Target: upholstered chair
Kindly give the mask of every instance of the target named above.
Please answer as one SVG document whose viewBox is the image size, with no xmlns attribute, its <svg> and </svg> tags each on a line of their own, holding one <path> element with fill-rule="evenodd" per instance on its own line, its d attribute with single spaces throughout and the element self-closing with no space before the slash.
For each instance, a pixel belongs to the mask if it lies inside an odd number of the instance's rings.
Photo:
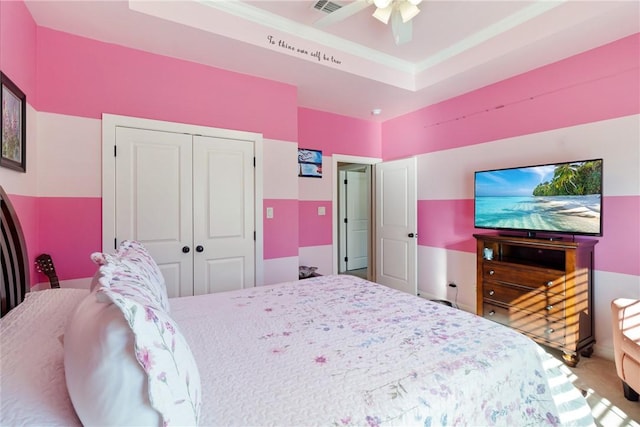
<svg viewBox="0 0 640 427">
<path fill-rule="evenodd" d="M 613 330 L 613 339 L 615 359 L 615 363 L 617 374 L 622 379 L 624 395 L 628 400 L 634 401 L 638 401 L 640 389 L 640 300 L 619 298 L 611 302 Z"/>
</svg>

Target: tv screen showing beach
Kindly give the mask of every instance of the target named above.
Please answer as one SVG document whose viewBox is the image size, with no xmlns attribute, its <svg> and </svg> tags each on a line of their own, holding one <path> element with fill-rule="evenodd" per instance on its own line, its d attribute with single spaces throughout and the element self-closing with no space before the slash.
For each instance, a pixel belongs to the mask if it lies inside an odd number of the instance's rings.
<svg viewBox="0 0 640 427">
<path fill-rule="evenodd" d="M 602 177 L 602 159 L 477 172 L 475 176 L 475 227 L 486 228 L 601 235 Z"/>
</svg>

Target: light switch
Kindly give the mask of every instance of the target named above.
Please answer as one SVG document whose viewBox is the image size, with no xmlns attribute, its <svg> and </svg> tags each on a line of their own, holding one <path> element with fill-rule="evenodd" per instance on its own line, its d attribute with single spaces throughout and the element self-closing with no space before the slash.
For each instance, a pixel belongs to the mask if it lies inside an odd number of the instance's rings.
<svg viewBox="0 0 640 427">
<path fill-rule="evenodd" d="M 321 216 L 325 215 L 326 213 L 325 207 L 323 206 L 319 206 L 318 209 L 318 215 Z"/>
<path fill-rule="evenodd" d="M 267 207 L 266 210 L 266 215 L 267 219 L 272 219 L 274 216 L 274 212 L 273 207 Z"/>
</svg>

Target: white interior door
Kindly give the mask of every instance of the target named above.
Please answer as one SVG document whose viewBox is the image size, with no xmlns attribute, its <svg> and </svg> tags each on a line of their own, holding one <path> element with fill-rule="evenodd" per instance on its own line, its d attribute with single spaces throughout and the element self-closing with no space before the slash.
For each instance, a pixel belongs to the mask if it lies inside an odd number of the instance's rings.
<svg viewBox="0 0 640 427">
<path fill-rule="evenodd" d="M 255 285 L 255 246 L 254 233 L 255 229 L 254 206 L 254 142 L 213 137 L 194 136 L 193 163 L 194 249 L 194 295 L 252 287 Z"/>
<path fill-rule="evenodd" d="M 121 127 L 116 127 L 116 154 L 115 234 L 118 245 L 122 240 L 136 240 L 141 242 L 148 250 L 160 268 L 165 279 L 169 297 L 193 295 L 192 201 L 192 136 L 178 133 Z"/>
<path fill-rule="evenodd" d="M 417 202 L 416 171 L 417 167 L 415 158 L 404 159 L 380 163 L 375 166 L 376 172 L 376 261 L 377 265 L 375 282 L 416 295 L 417 295 Z"/>
<path fill-rule="evenodd" d="M 347 220 L 346 225 L 346 270 L 353 270 L 366 268 L 368 261 L 368 236 L 369 216 L 367 187 L 367 174 L 363 171 L 346 171 L 346 216 Z"/>
</svg>

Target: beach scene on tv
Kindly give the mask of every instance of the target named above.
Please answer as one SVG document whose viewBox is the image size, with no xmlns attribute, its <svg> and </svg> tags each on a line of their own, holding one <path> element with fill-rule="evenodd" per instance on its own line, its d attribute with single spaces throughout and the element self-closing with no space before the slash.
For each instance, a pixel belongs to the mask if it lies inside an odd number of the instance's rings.
<svg viewBox="0 0 640 427">
<path fill-rule="evenodd" d="M 577 162 L 489 171 L 477 172 L 475 179 L 475 226 L 483 228 L 498 228 L 571 233 L 600 234 L 601 197 L 602 193 L 602 160 Z"/>
</svg>

